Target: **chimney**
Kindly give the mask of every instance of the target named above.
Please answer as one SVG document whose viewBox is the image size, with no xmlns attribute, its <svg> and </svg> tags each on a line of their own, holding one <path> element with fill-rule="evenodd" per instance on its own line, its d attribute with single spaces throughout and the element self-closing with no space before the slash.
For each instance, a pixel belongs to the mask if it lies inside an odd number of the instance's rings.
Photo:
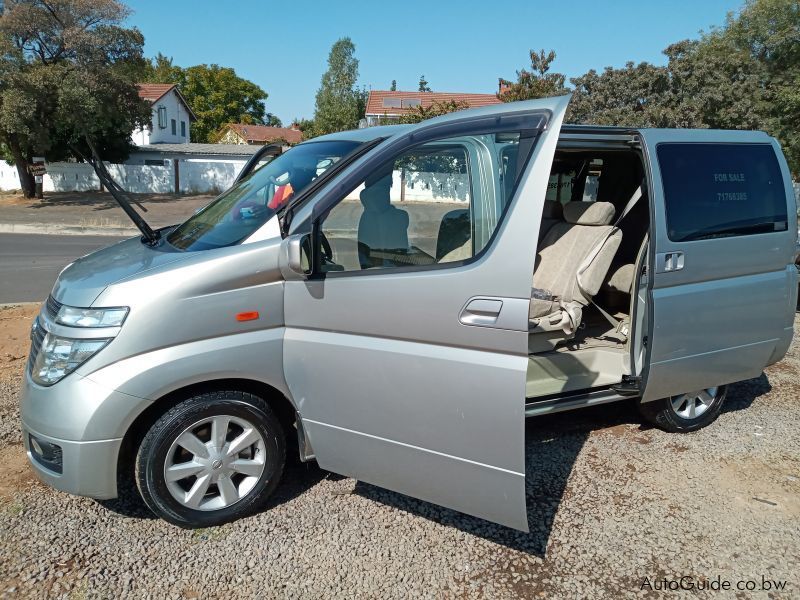
<svg viewBox="0 0 800 600">
<path fill-rule="evenodd" d="M 508 92 L 510 88 L 510 83 L 506 80 L 502 78 L 499 78 L 498 91 L 498 95 L 502 95 Z"/>
</svg>

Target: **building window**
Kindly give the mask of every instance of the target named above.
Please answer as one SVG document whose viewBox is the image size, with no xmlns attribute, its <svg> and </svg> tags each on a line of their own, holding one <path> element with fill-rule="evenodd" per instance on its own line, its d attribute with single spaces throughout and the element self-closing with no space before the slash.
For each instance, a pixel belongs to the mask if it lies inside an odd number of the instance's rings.
<svg viewBox="0 0 800 600">
<path fill-rule="evenodd" d="M 401 100 L 401 104 L 402 108 L 409 108 L 413 107 L 420 106 L 422 100 L 418 99 L 409 98 Z"/>
<path fill-rule="evenodd" d="M 158 106 L 158 125 L 160 129 L 165 129 L 167 126 L 167 115 L 165 106 Z"/>
<path fill-rule="evenodd" d="M 185 121 L 181 121 L 181 137 L 186 138 L 186 123 Z"/>
<path fill-rule="evenodd" d="M 177 123 L 175 119 L 171 119 L 171 133 L 172 135 L 176 135 L 176 123 Z"/>
<path fill-rule="evenodd" d="M 398 98 L 383 98 L 383 108 L 401 108 L 401 100 Z"/>
<path fill-rule="evenodd" d="M 143 163 L 147 166 L 165 166 L 164 161 L 164 160 L 149 159 L 145 159 Z"/>
</svg>

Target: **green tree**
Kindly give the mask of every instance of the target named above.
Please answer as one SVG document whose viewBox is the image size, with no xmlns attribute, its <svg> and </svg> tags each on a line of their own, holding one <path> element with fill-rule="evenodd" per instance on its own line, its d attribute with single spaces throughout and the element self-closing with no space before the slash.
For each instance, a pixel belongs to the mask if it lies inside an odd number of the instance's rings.
<svg viewBox="0 0 800 600">
<path fill-rule="evenodd" d="M 420 76 L 418 87 L 418 91 L 421 92 L 430 92 L 432 91 L 428 84 L 427 80 L 425 78 L 424 74 Z"/>
<path fill-rule="evenodd" d="M 146 62 L 143 70 L 139 77 L 140 82 L 151 83 L 160 83 L 164 84 L 168 83 L 182 85 L 185 80 L 185 71 L 181 67 L 174 65 L 173 59 L 159 52 L 156 56 Z"/>
<path fill-rule="evenodd" d="M 136 28 L 128 29 L 121 26 L 130 11 L 123 5 L 113 0 L 6 0 L 0 18 L 0 141 L 7 150 L 18 171 L 24 194 L 31 197 L 35 190 L 29 167 L 33 155 L 40 154 L 53 161 L 70 156 L 89 159 L 93 166 L 102 160 L 119 161 L 127 157 L 130 147 L 130 132 L 149 118 L 150 108 L 139 97 L 134 81 L 143 64 L 142 54 L 143 36 Z"/>
<path fill-rule="evenodd" d="M 338 39 L 332 46 L 328 59 L 328 68 L 322 77 L 320 87 L 317 92 L 313 125 L 305 135 L 312 137 L 319 135 L 356 128 L 365 111 L 367 92 L 356 87 L 359 60 L 355 57 L 355 46 L 349 37 Z"/>
<path fill-rule="evenodd" d="M 391 83 L 390 90 L 391 91 L 397 91 L 397 84 L 396 80 L 393 79 Z"/>
<path fill-rule="evenodd" d="M 531 66 L 530 70 L 524 69 L 517 71 L 517 82 L 502 79 L 501 82 L 505 87 L 504 93 L 498 94 L 499 99 L 508 102 L 532 99 L 562 95 L 568 92 L 565 86 L 565 74 L 550 72 L 551 65 L 557 54 L 551 49 L 547 54 L 543 48 L 539 53 L 533 50 L 529 51 Z"/>
<path fill-rule="evenodd" d="M 740 12 L 729 14 L 725 26 L 705 36 L 702 42 L 716 45 L 740 58 L 742 64 L 748 69 L 749 85 L 757 85 L 761 96 L 754 101 L 765 129 L 780 140 L 795 175 L 800 174 L 800 3 L 796 0 L 746 0 Z"/>
<path fill-rule="evenodd" d="M 174 65 L 172 59 L 159 54 L 144 68 L 142 80 L 147 82 L 176 84 L 197 117 L 197 121 L 191 126 L 191 141 L 203 143 L 213 141 L 218 131 L 228 123 L 241 123 L 278 126 L 280 122 L 273 114 L 268 116 L 264 104 L 268 94 L 254 83 L 238 76 L 234 69 L 213 64 L 209 65 L 203 64 L 185 68 Z"/>
<path fill-rule="evenodd" d="M 671 45 L 664 52 L 669 60 L 666 68 L 670 81 L 670 94 L 664 100 L 671 115 L 669 127 L 705 127 L 725 129 L 763 129 L 766 124 L 763 116 L 765 97 L 765 74 L 762 66 L 745 52 L 731 46 L 721 36 L 709 35 L 697 40 L 685 40 Z"/>
<path fill-rule="evenodd" d="M 263 124 L 267 126 L 274 127 L 283 127 L 283 123 L 279 117 L 273 113 L 266 113 L 263 119 Z"/>
<path fill-rule="evenodd" d="M 567 122 L 604 125 L 619 125 L 637 127 L 662 127 L 671 126 L 672 115 L 668 107 L 668 99 L 670 95 L 670 77 L 667 69 L 644 62 L 637 65 L 629 61 L 623 68 L 617 69 L 607 66 L 601 74 L 592 69 L 582 76 L 570 79 L 574 89 L 566 118 Z"/>
</svg>

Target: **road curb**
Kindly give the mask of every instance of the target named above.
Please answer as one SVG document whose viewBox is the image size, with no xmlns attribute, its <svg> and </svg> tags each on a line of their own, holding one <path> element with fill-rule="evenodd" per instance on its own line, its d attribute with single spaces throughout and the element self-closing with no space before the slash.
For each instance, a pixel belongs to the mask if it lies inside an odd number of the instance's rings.
<svg viewBox="0 0 800 600">
<path fill-rule="evenodd" d="M 140 234 L 138 230 L 134 228 L 122 227 L 91 227 L 67 225 L 38 223 L 24 223 L 16 224 L 0 223 L 0 233 L 32 234 L 45 235 L 85 235 L 130 237 Z"/>
<path fill-rule="evenodd" d="M 36 305 L 41 305 L 44 301 L 22 301 L 19 302 L 0 303 L 0 310 L 10 308 L 20 307 L 24 307 Z"/>
</svg>

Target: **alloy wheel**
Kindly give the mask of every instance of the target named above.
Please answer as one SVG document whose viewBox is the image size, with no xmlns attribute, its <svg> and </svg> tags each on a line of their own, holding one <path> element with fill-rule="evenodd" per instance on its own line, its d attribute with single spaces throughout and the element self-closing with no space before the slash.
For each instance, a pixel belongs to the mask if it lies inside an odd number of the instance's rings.
<svg viewBox="0 0 800 600">
<path fill-rule="evenodd" d="M 718 387 L 713 387 L 676 396 L 671 398 L 671 404 L 674 411 L 678 416 L 684 419 L 691 420 L 699 417 L 709 409 L 718 395 Z"/>
<path fill-rule="evenodd" d="M 187 428 L 173 441 L 167 454 L 164 466 L 164 479 L 171 496 L 182 505 L 191 509 L 203 511 L 219 510 L 231 506 L 248 495 L 259 481 L 265 468 L 266 448 L 265 440 L 253 424 L 244 419 L 228 415 L 217 415 L 198 421 Z"/>
</svg>

